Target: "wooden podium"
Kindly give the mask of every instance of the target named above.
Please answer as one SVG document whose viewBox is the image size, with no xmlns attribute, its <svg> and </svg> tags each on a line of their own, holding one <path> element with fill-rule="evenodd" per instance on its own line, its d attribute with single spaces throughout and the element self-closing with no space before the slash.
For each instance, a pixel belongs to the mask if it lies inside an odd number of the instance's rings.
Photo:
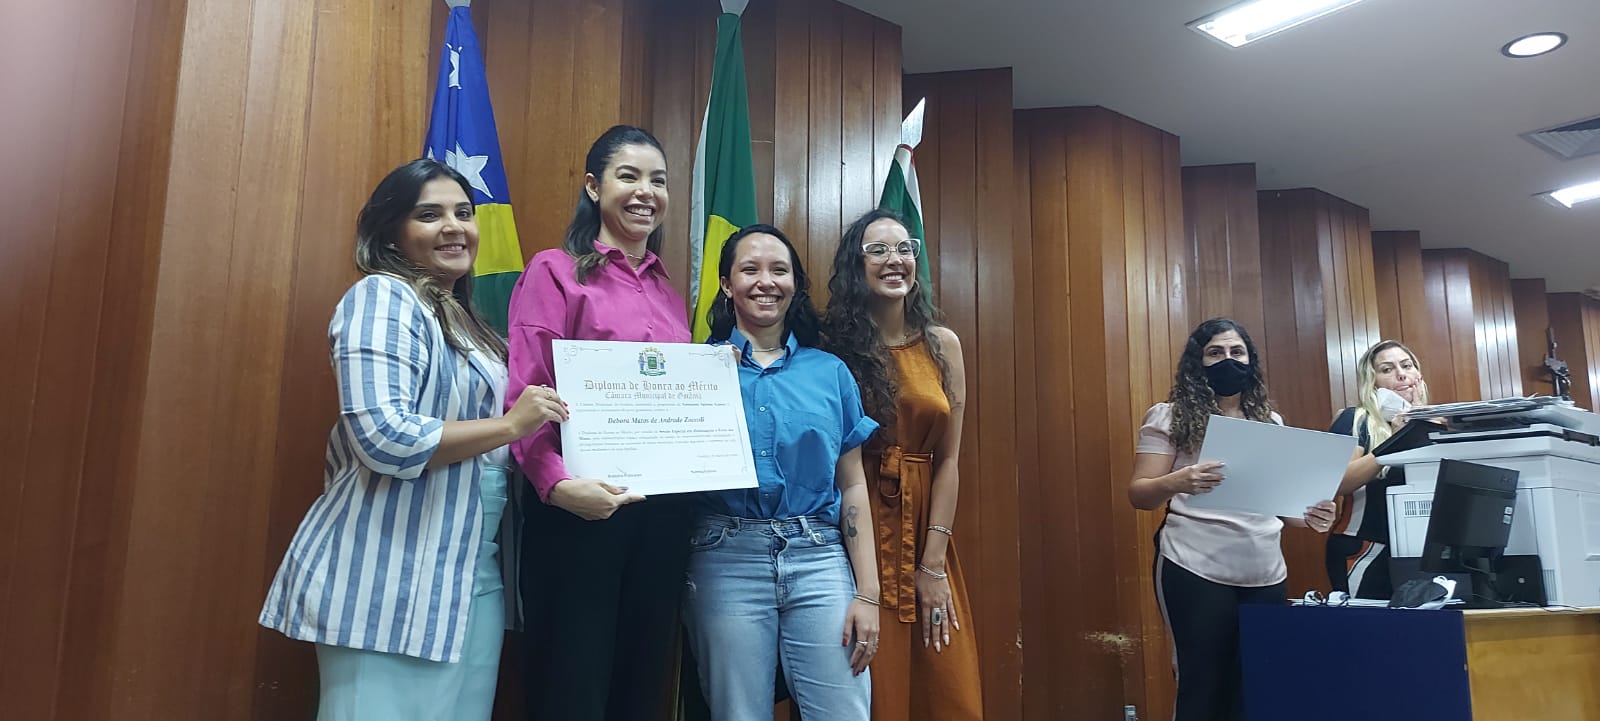
<svg viewBox="0 0 1600 721">
<path fill-rule="evenodd" d="M 1521 721 L 1525 720 L 1600 721 L 1600 609 L 1525 608 L 1490 610 L 1392 610 L 1384 608 L 1308 606 L 1248 606 L 1241 610 L 1241 646 L 1247 716 L 1251 721 L 1304 721 L 1361 719 L 1365 721 Z"/>
</svg>

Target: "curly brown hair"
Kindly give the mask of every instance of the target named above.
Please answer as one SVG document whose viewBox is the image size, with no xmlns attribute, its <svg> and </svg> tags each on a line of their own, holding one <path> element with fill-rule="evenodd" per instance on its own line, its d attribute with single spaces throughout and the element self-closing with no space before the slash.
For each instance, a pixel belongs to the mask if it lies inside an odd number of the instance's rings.
<svg viewBox="0 0 1600 721">
<path fill-rule="evenodd" d="M 1243 326 L 1228 318 L 1213 318 L 1200 323 L 1189 336 L 1184 350 L 1179 359 L 1173 385 L 1168 397 L 1172 412 L 1170 435 L 1175 446 L 1182 451 L 1197 453 L 1203 442 L 1209 416 L 1221 413 L 1216 397 L 1206 377 L 1203 360 L 1204 349 L 1215 335 L 1231 331 L 1236 332 L 1244 342 L 1249 358 L 1253 382 L 1241 393 L 1241 407 L 1246 419 L 1272 423 L 1273 406 L 1269 399 L 1260 355 L 1251 337 Z"/>
<path fill-rule="evenodd" d="M 830 296 L 823 315 L 822 347 L 845 362 L 859 385 L 865 412 L 887 430 L 893 427 L 897 418 L 898 379 L 886 345 L 880 340 L 878 327 L 868 309 L 873 293 L 866 281 L 863 242 L 868 227 L 875 222 L 886 219 L 905 225 L 895 212 L 875 208 L 855 220 L 844 233 L 836 250 L 829 286 Z M 948 395 L 949 369 L 938 336 L 928 331 L 941 325 L 938 311 L 924 285 L 916 282 L 904 302 L 908 338 L 921 337 L 940 370 L 942 384 Z"/>
</svg>

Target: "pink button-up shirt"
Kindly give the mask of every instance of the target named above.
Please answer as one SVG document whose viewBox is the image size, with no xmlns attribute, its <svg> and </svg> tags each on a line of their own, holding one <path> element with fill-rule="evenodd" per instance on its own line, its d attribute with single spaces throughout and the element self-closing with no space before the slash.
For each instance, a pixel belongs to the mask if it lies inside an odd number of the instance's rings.
<svg viewBox="0 0 1600 721">
<path fill-rule="evenodd" d="M 585 285 L 577 282 L 574 259 L 562 249 L 545 250 L 535 255 L 516 284 L 509 302 L 509 347 L 507 407 L 514 403 L 524 385 L 554 385 L 552 339 L 685 343 L 691 340 L 684 299 L 671 285 L 659 257 L 649 253 L 637 271 L 631 267 L 622 251 L 596 241 L 595 248 L 606 255 L 609 262 L 591 272 Z M 547 502 L 552 487 L 570 477 L 560 453 L 560 433 L 558 425 L 547 422 L 531 435 L 511 443 L 513 456 L 530 479 L 542 501 Z"/>
</svg>

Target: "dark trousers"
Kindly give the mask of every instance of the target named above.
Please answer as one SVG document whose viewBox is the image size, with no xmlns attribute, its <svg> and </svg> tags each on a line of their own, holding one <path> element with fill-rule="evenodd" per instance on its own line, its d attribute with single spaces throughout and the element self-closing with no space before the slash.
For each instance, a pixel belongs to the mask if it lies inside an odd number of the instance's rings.
<svg viewBox="0 0 1600 721">
<path fill-rule="evenodd" d="M 1239 634 L 1239 606 L 1252 603 L 1281 604 L 1286 603 L 1286 582 L 1259 588 L 1229 586 L 1209 581 L 1163 558 L 1157 557 L 1156 572 L 1158 600 L 1165 616 L 1175 649 L 1175 664 L 1178 678 L 1175 721 L 1244 721 L 1244 716 Z"/>
<path fill-rule="evenodd" d="M 664 496 L 622 507 L 607 521 L 586 521 L 556 507 L 533 501 L 527 504 L 521 580 L 527 631 L 527 707 L 532 721 L 655 721 L 667 712 L 676 662 L 675 654 L 691 524 L 690 499 L 683 496 Z"/>
<path fill-rule="evenodd" d="M 1390 571 L 1390 549 L 1387 545 L 1365 541 L 1355 537 L 1334 533 L 1328 537 L 1326 547 L 1326 564 L 1332 590 L 1345 592 L 1353 597 L 1365 599 L 1390 599 L 1393 593 Z"/>
</svg>

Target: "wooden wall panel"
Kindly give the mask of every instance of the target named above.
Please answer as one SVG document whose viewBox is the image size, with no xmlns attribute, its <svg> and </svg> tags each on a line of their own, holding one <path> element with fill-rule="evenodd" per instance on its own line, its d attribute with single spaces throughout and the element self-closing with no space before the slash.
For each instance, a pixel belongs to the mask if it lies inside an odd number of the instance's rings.
<svg viewBox="0 0 1600 721">
<path fill-rule="evenodd" d="M 1378 284 L 1374 277 L 1376 268 L 1367 210 L 1315 189 L 1262 191 L 1258 196 L 1261 234 L 1261 259 L 1265 304 L 1264 330 L 1256 338 L 1261 347 L 1272 397 L 1287 425 L 1325 430 L 1338 410 L 1355 402 L 1356 368 L 1361 353 L 1380 339 Z M 1284 530 L 1284 551 L 1290 573 L 1289 584 L 1292 594 L 1308 588 L 1328 589 L 1324 560 L 1325 537 L 1305 529 L 1289 527 Z"/>
<path fill-rule="evenodd" d="M 1527 394 L 1553 395 L 1554 389 L 1550 374 L 1544 369 L 1544 361 L 1548 348 L 1547 332 L 1551 326 L 1545 279 L 1512 279 L 1511 284 L 1514 319 L 1518 352 L 1518 360 L 1523 392 Z M 1566 350 L 1583 347 L 1582 338 L 1558 338 L 1557 357 L 1561 357 Z"/>
<path fill-rule="evenodd" d="M 1572 380 L 1571 397 L 1579 407 L 1600 412 L 1600 302 L 1577 293 L 1550 293 L 1548 297 L 1548 318 L 1560 344 L 1559 357 L 1568 363 Z"/>
<path fill-rule="evenodd" d="M 1433 336 L 1426 301 L 1419 232 L 1413 231 L 1373 231 L 1372 236 L 1375 287 L 1381 338 L 1398 340 L 1406 344 L 1424 360 L 1423 368 L 1426 375 L 1431 369 L 1432 357 L 1438 354 L 1428 351 L 1441 345 Z"/>
<path fill-rule="evenodd" d="M 1025 719 L 1110 716 L 1131 702 L 1155 719 L 1169 713 L 1171 674 L 1145 674 L 1166 651 L 1159 615 L 1151 615 L 1149 522 L 1127 504 L 1124 483 L 1131 473 L 1134 434 L 1145 407 L 1166 395 L 1166 379 L 1155 385 L 1149 378 L 1170 376 L 1174 341 L 1154 338 L 1187 332 L 1185 264 L 1174 257 L 1182 247 L 1181 179 L 1176 138 L 1101 108 L 1069 108 L 1016 112 L 1018 178 L 1026 178 L 1030 233 L 1018 240 L 1031 246 L 1032 361 L 1037 401 L 1029 410 L 1037 424 L 1037 477 L 1021 477 L 1022 527 L 1040 528 L 1023 536 L 1023 568 L 1040 572 L 1024 574 Z M 1103 551 L 1104 538 L 1121 538 L 1109 554 Z M 1166 288 L 1152 288 L 1147 279 L 1165 276 Z M 1131 360 L 1149 358 L 1148 369 Z M 1153 328 L 1151 317 L 1166 321 Z"/>
<path fill-rule="evenodd" d="M 262 4 L 147 0 L 111 12 L 70 1 L 30 9 L 27 38 L 6 47 L 30 58 L 50 54 L 38 42 L 79 46 L 69 77 L 24 73 L 42 83 L 26 116 L 5 113 L 6 136 L 33 138 L 26 148 L 67 148 L 55 162 L 24 163 L 45 169 L 11 196 L 55 219 L 46 269 L 8 287 L 7 300 L 36 296 L 41 303 L 5 303 L 8 337 L 36 340 L 7 345 L 8 397 L 30 405 L 4 416 L 24 432 L 3 434 L 25 467 L 0 488 L 0 646 L 0 698 L 9 711 L 27 718 L 183 718 L 294 718 L 308 715 L 315 683 L 309 648 L 254 628 L 262 589 L 307 502 L 320 488 L 321 447 L 334 410 L 324 335 L 331 304 L 351 280 L 349 226 L 376 177 L 419 152 L 441 23 L 429 5 L 388 0 L 312 0 Z M 523 110 L 539 92 L 526 70 L 529 44 L 503 30 L 489 53 L 491 72 L 529 83 L 518 95 L 514 81 L 495 83 L 513 188 L 538 188 L 516 178 L 548 172 L 518 161 Z M 590 97 L 566 104 L 587 136 L 643 106 L 611 80 L 610 105 Z M 580 13 L 564 36 L 639 37 L 615 27 L 624 4 L 568 3 Z M 580 62 L 574 49 L 552 66 L 580 73 L 583 91 L 606 96 L 605 63 Z M 479 27 L 498 9 L 502 30 L 530 15 L 529 2 L 479 2 Z M 570 204 L 557 211 L 552 226 L 564 225 Z M 574 178 L 582 150 L 561 175 Z"/>
<path fill-rule="evenodd" d="M 1324 429 L 1336 411 L 1354 402 L 1357 362 L 1361 353 L 1382 337 L 1375 266 L 1366 210 L 1315 189 L 1262 191 L 1260 195 L 1262 270 L 1266 282 L 1266 330 L 1262 345 L 1274 399 L 1289 425 Z M 1329 378 L 1322 388 L 1299 379 Z M 1286 300 L 1293 297 L 1293 309 Z"/>
<path fill-rule="evenodd" d="M 1197 321 L 1214 317 L 1231 317 L 1253 331 L 1263 325 L 1263 285 L 1255 168 L 1253 164 L 1186 167 L 1182 169 L 1184 223 L 1195 268 L 1195 281 L 1189 285 L 1191 310 Z"/>
<path fill-rule="evenodd" d="M 1013 244 L 985 242 L 1012 236 L 1011 217 L 980 212 L 1012 202 L 1015 176 L 1012 159 L 1011 79 L 1009 69 L 907 76 L 903 85 L 906 106 L 927 97 L 929 114 L 937 114 L 937 122 L 928 126 L 916 155 L 922 196 L 939 198 L 942 210 L 937 227 L 927 227 L 942 240 L 938 252 L 924 257 L 941 269 L 935 295 L 950 326 L 962 340 L 968 384 L 961 464 L 961 495 L 957 523 L 959 548 L 974 609 L 987 718 L 1021 718 L 1023 699 L 1023 658 L 1021 618 L 1021 575 L 1018 539 L 1018 482 L 1019 474 L 1017 398 L 1032 389 L 1019 383 L 1017 340 L 1028 334 L 1030 317 L 1019 317 Z"/>
<path fill-rule="evenodd" d="M 1547 297 L 1548 305 L 1548 323 L 1561 345 L 1560 357 L 1568 363 L 1572 382 L 1570 396 L 1578 406 L 1593 410 L 1597 408 L 1594 395 L 1596 385 L 1591 383 L 1586 368 L 1588 358 L 1584 317 L 1585 298 L 1579 293 L 1549 293 Z"/>
<path fill-rule="evenodd" d="M 161 229 L 163 224 L 177 86 L 175 72 L 182 45 L 184 4 L 177 2 L 139 3 L 131 28 L 133 35 L 120 145 L 115 173 L 116 187 L 110 226 L 119 230 L 110 245 L 103 278 L 104 294 L 94 372 L 89 437 L 97 440 L 85 448 L 84 479 L 92 479 L 94 490 L 80 494 L 71 584 L 67 591 L 67 625 L 61 637 L 63 655 L 57 673 L 66 680 L 57 687 L 57 719 L 102 718 L 113 716 L 119 705 L 111 698 L 111 680 L 118 670 L 108 657 L 105 646 L 123 620 L 108 605 L 119 596 L 124 578 L 122 547 L 131 520 L 128 513 L 134 489 L 126 472 L 137 461 L 137 438 L 128 430 L 136 428 L 145 393 L 141 380 L 147 370 Z M 80 338 L 75 353 L 87 351 Z"/>
<path fill-rule="evenodd" d="M 325 323 L 330 304 L 349 282 L 349 224 L 378 175 L 417 153 L 422 121 L 380 121 L 390 112 L 421 111 L 426 93 L 422 49 L 431 41 L 425 15 L 354 0 L 261 5 L 191 2 L 179 79 L 177 135 L 188 142 L 174 146 L 160 277 L 184 280 L 158 287 L 150 371 L 144 380 L 146 394 L 127 548 L 127 572 L 145 582 L 125 587 L 118 610 L 140 623 L 123 623 L 112 647 L 119 666 L 145 671 L 118 677 L 114 691 L 124 718 L 170 718 L 208 707 L 224 719 L 308 708 L 310 652 L 239 621 L 252 618 L 283 546 L 274 539 L 295 523 L 320 485 L 320 442 L 332 418 L 331 388 L 309 381 L 306 394 L 263 394 L 260 389 L 326 378 Z M 374 72 L 380 66 L 413 73 L 403 78 Z M 289 678 L 259 675 L 279 667 L 291 669 Z M 213 158 L 209 148 L 237 148 L 236 153 Z M 375 85 L 397 94 L 379 99 Z"/>
<path fill-rule="evenodd" d="M 1416 351 L 1424 360 L 1431 401 L 1439 402 L 1515 396 L 1523 393 L 1518 344 L 1508 267 L 1505 263 L 1477 252 L 1463 249 L 1422 250 L 1425 302 L 1433 323 L 1433 338 L 1440 350 L 1448 349 L 1448 353 Z M 1441 372 L 1439 359 L 1448 366 Z"/>
<path fill-rule="evenodd" d="M 559 246 L 584 177 L 583 159 L 590 143 L 607 128 L 617 123 L 648 124 L 653 87 L 665 69 L 650 61 L 653 18 L 665 23 L 675 22 L 677 13 L 657 14 L 657 0 L 476 0 L 472 5 L 475 26 L 482 45 L 510 193 L 525 258 L 543 249 Z M 419 118 L 425 131 L 447 12 L 442 3 L 431 3 L 431 38 L 426 44 L 431 60 L 417 68 L 424 73 L 424 90 L 400 116 Z M 668 215 L 687 215 L 691 166 L 668 157 L 672 194 Z M 373 0 L 383 6 L 404 7 L 404 0 Z M 421 135 L 405 149 L 412 154 L 420 153 Z M 715 34 L 713 14 L 711 40 Z"/>
<path fill-rule="evenodd" d="M 1038 340 L 1037 319 L 1040 315 L 1034 285 L 1033 267 L 1037 258 L 1032 247 L 1036 229 L 1032 188 L 1035 162 L 1045 167 L 1046 177 L 1054 177 L 1049 171 L 1052 161 L 1061 155 L 1038 157 L 1037 151 L 1049 143 L 1036 144 L 1018 116 L 1013 128 L 1013 162 L 1014 182 L 1012 203 L 1016 324 L 1015 362 L 1019 384 L 1016 392 L 1018 519 L 1018 541 L 1022 578 L 1035 580 L 1021 585 L 1019 646 L 1024 654 L 1023 714 L 1019 717 L 1031 721 L 1044 717 L 1050 691 L 1044 684 L 1030 685 L 1028 679 L 1055 675 L 1055 653 L 1044 637 L 1044 623 L 1058 604 L 1047 600 L 1046 592 L 1056 587 L 1054 569 L 1045 566 L 1043 526 L 1022 515 L 1042 506 L 1045 484 L 1041 479 L 1039 459 L 1040 435 L 1040 402 L 1036 389 L 1038 374 Z M 1047 218 L 1046 227 L 1054 227 Z"/>
<path fill-rule="evenodd" d="M 154 270 L 148 259 L 158 251 L 175 84 L 169 68 L 182 41 L 182 4 L 150 0 L 109 7 L 77 1 L 33 5 L 11 4 L 0 10 L 0 24 L 29 30 L 13 34 L 0 52 L 0 86 L 23 101 L 0 107 L 0 137 L 6 137 L 9 167 L 31 169 L 0 180 L 1 193 L 31 218 L 27 233 L 4 233 L 0 256 L 7 268 L 23 269 L 0 295 L 0 359 L 7 371 L 1 384 L 0 447 L 15 469 L 0 485 L 0 706 L 9 718 L 105 718 L 110 672 L 102 646 L 116 623 L 105 600 L 117 596 L 122 580 L 118 533 L 126 527 L 127 467 L 133 449 L 123 430 L 135 424 L 147 347 Z M 72 48 L 71 61 L 42 72 L 39 58 L 59 56 L 62 47 Z"/>
<path fill-rule="evenodd" d="M 1580 363 L 1574 372 L 1574 376 L 1581 374 L 1586 375 L 1590 392 L 1588 397 L 1590 409 L 1600 413 L 1600 305 L 1592 299 L 1586 297 L 1583 307 L 1582 324 L 1585 341 L 1585 362 Z"/>
</svg>

